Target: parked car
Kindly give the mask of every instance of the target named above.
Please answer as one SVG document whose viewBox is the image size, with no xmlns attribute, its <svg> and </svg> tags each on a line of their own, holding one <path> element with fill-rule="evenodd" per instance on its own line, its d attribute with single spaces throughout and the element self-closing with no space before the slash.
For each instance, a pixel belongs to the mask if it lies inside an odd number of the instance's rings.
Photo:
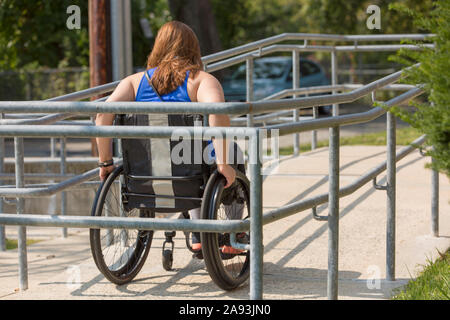
<svg viewBox="0 0 450 320">
<path fill-rule="evenodd" d="M 288 57 L 267 57 L 254 60 L 254 75 L 253 79 L 254 87 L 254 100 L 259 100 L 285 89 L 292 89 L 292 58 Z M 246 66 L 245 64 L 238 67 L 230 77 L 224 79 L 222 84 L 226 101 L 246 101 Z M 300 87 L 308 87 L 325 85 L 329 85 L 330 81 L 320 65 L 313 61 L 301 58 L 300 61 Z M 319 108 L 321 113 L 331 114 L 331 105 Z"/>
</svg>

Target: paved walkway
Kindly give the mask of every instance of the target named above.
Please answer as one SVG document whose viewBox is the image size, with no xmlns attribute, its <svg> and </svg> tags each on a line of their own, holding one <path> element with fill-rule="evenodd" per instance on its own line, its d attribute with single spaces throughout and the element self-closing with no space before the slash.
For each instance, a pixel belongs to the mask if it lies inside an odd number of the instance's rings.
<svg viewBox="0 0 450 320">
<path fill-rule="evenodd" d="M 385 191 L 377 191 L 369 183 L 350 196 L 341 198 L 340 207 L 339 268 L 339 299 L 386 299 L 392 295 L 393 289 L 403 285 L 430 259 L 434 259 L 441 252 L 450 247 L 450 182 L 445 176 L 440 176 L 440 238 L 431 237 L 430 216 L 430 190 L 431 172 L 423 166 L 430 159 L 421 157 L 417 151 L 398 162 L 397 187 L 397 220 L 396 275 L 398 280 L 393 282 L 385 281 L 385 250 L 386 196 Z M 181 232 L 177 236 L 174 260 L 174 271 L 168 272 L 162 268 L 161 261 L 162 232 L 157 232 L 146 265 L 133 282 L 122 286 L 113 285 L 100 274 L 91 257 L 88 231 L 83 229 L 70 229 L 68 239 L 61 239 L 61 229 L 49 228 L 28 228 L 28 238 L 44 240 L 28 247 L 29 289 L 22 292 L 18 291 L 18 268 L 17 249 L 0 253 L 0 299 L 246 299 L 250 296 L 248 283 L 233 292 L 224 292 L 213 284 L 202 261 L 191 259 L 191 255 L 185 247 Z M 327 257 L 327 225 L 312 218 L 310 210 L 264 226 L 264 299 L 326 299 Z M 277 172 L 264 179 L 264 211 L 269 210 L 294 201 L 327 191 L 328 149 L 323 148 L 294 158 L 287 158 L 282 161 Z M 350 146 L 341 148 L 341 186 L 345 186 L 370 168 L 385 160 L 385 147 Z M 17 228 L 6 226 L 7 237 L 14 238 Z M 318 214 L 326 214 L 326 204 L 318 208 Z M 386 181 L 383 173 L 378 179 L 380 184 Z"/>
</svg>

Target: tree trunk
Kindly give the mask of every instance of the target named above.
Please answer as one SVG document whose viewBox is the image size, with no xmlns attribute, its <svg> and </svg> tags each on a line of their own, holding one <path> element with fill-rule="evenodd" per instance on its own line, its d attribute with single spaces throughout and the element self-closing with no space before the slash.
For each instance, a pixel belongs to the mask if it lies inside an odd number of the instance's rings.
<svg viewBox="0 0 450 320">
<path fill-rule="evenodd" d="M 192 0 L 188 1 L 184 0 L 168 0 L 171 13 L 174 19 L 182 22 L 191 27 L 196 34 L 199 40 L 202 54 L 202 56 L 211 54 L 222 50 L 221 42 L 219 36 L 213 13 L 211 4 L 209 0 Z"/>
<path fill-rule="evenodd" d="M 110 17 L 109 12 L 109 1 L 103 0 L 90 0 L 88 5 L 89 7 L 89 44 L 90 60 L 89 64 L 90 70 L 90 87 L 93 87 L 105 84 L 111 81 L 111 72 L 110 41 L 109 21 Z M 91 138 L 91 154 L 94 156 L 98 156 L 95 138 Z M 94 100 L 99 98 L 105 95 L 101 95 L 90 98 Z"/>
</svg>

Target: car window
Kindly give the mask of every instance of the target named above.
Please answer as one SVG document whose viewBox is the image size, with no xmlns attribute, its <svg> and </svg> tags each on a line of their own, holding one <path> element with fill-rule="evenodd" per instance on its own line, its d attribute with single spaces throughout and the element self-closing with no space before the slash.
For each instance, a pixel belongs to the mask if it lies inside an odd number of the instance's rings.
<svg viewBox="0 0 450 320">
<path fill-rule="evenodd" d="M 264 62 L 259 64 L 260 68 L 255 68 L 255 73 L 257 74 L 256 78 L 267 78 L 274 79 L 282 77 L 286 69 L 286 64 L 281 62 Z"/>
<path fill-rule="evenodd" d="M 300 61 L 300 77 L 303 77 L 315 74 L 322 72 L 321 71 L 319 67 L 313 63 L 308 61 Z M 292 66 L 288 77 L 288 81 L 291 81 L 292 79 Z"/>
<path fill-rule="evenodd" d="M 281 78 L 286 70 L 287 64 L 282 62 L 276 61 L 260 61 L 256 60 L 254 63 L 254 78 L 259 79 L 274 79 Z M 232 77 L 233 80 L 246 80 L 246 65 L 241 65 L 235 72 Z"/>
<path fill-rule="evenodd" d="M 232 78 L 234 80 L 245 80 L 246 78 L 246 65 L 242 65 L 233 73 Z"/>
<path fill-rule="evenodd" d="M 300 64 L 301 76 L 306 76 L 311 75 L 317 73 L 321 72 L 320 71 L 319 67 L 312 63 L 308 61 L 301 61 Z"/>
</svg>

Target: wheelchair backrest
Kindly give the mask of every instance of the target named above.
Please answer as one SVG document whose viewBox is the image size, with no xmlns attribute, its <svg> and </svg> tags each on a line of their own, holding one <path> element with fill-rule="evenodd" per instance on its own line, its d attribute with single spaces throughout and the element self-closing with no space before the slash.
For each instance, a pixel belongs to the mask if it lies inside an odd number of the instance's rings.
<svg viewBox="0 0 450 320">
<path fill-rule="evenodd" d="M 124 184 L 122 188 L 122 196 L 125 208 L 129 209 L 136 208 L 153 208 L 157 211 L 171 212 L 182 211 L 200 207 L 203 188 L 210 169 L 203 159 L 203 152 L 207 146 L 207 142 L 198 140 L 175 137 L 172 139 L 121 139 L 124 171 Z M 129 115 L 119 115 L 116 119 L 116 124 L 131 126 L 193 126 L 202 124 L 202 115 L 143 114 L 131 114 Z"/>
</svg>

